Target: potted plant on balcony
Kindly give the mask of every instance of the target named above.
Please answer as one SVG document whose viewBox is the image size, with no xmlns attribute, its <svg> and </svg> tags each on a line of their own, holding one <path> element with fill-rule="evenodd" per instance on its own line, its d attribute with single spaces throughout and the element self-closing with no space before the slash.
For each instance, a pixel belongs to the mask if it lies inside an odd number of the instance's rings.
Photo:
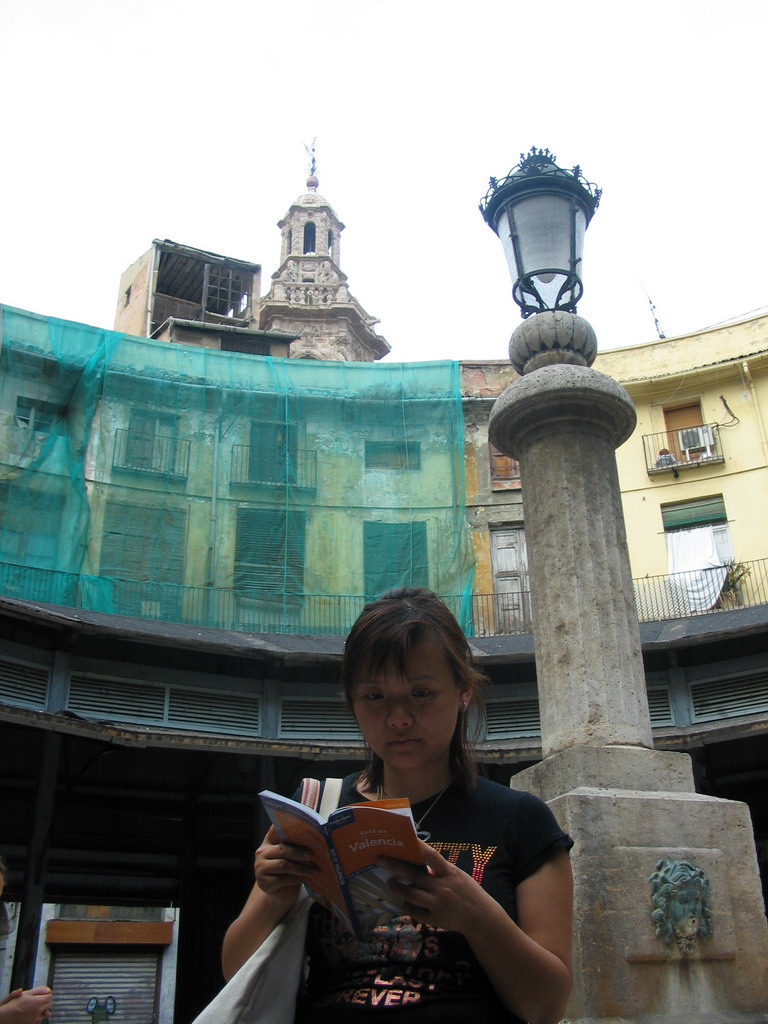
<svg viewBox="0 0 768 1024">
<path fill-rule="evenodd" d="M 751 568 L 743 563 L 737 562 L 732 559 L 724 564 L 726 575 L 718 602 L 719 607 L 724 608 L 743 605 L 743 597 L 741 591 L 741 581 L 751 574 Z"/>
</svg>

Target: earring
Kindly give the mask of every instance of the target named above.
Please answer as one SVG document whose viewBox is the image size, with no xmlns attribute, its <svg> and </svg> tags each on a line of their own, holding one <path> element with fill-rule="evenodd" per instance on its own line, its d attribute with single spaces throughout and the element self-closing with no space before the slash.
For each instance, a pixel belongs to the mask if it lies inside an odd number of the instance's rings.
<svg viewBox="0 0 768 1024">
<path fill-rule="evenodd" d="M 468 703 L 466 701 L 462 701 L 461 703 L 460 701 L 460 710 L 463 712 L 467 710 Z"/>
</svg>

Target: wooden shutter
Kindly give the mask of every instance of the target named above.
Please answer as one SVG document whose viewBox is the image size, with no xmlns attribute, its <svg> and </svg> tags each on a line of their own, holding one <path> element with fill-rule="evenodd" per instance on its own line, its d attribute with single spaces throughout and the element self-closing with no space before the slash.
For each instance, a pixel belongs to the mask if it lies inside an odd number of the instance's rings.
<svg viewBox="0 0 768 1024">
<path fill-rule="evenodd" d="M 235 548 L 234 585 L 237 590 L 253 594 L 283 592 L 299 593 L 303 592 L 306 516 L 305 512 L 243 507 L 237 511 L 237 530 Z"/>
<path fill-rule="evenodd" d="M 520 470 L 520 466 L 518 460 L 502 454 L 496 447 L 489 443 L 489 449 L 491 469 L 491 477 L 492 481 L 514 481 L 519 485 L 521 477 Z"/>
<path fill-rule="evenodd" d="M 5 659 L 0 659 L 0 701 L 11 704 L 41 709 L 46 707 L 48 688 L 49 671 L 46 667 L 29 665 Z"/>
<path fill-rule="evenodd" d="M 700 404 L 696 403 L 670 409 L 664 409 L 664 417 L 667 431 L 676 431 L 688 427 L 703 425 L 703 421 Z"/>
<path fill-rule="evenodd" d="M 365 594 L 371 599 L 392 588 L 403 586 L 428 586 L 428 567 L 426 522 L 420 521 L 411 523 L 392 523 L 364 522 L 364 580 Z"/>
<path fill-rule="evenodd" d="M 253 420 L 250 429 L 249 480 L 256 482 L 279 483 L 294 483 L 296 478 L 296 463 L 298 452 L 297 440 L 298 436 L 296 425 L 288 425 L 283 421 Z"/>
<path fill-rule="evenodd" d="M 184 552 L 186 536 L 186 510 L 164 509 L 140 505 L 131 505 L 109 502 L 106 508 L 104 534 L 101 558 L 101 575 L 134 580 L 146 580 L 181 585 L 184 578 Z"/>
<path fill-rule="evenodd" d="M 46 568 L 58 568 L 58 541 L 61 525 L 63 503 L 61 496 L 10 484 L 1 484 L 0 489 L 0 552 L 4 559 L 20 564 Z"/>
</svg>

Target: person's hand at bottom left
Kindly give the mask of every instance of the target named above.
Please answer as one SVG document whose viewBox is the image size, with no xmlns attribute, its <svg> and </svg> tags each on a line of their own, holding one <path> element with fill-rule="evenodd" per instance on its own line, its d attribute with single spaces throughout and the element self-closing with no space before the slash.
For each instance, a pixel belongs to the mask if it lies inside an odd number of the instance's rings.
<svg viewBox="0 0 768 1024">
<path fill-rule="evenodd" d="M 38 1024 L 49 1019 L 53 996 L 52 990 L 47 986 L 37 986 L 29 990 L 15 989 L 0 1004 L 0 1024 Z"/>
</svg>

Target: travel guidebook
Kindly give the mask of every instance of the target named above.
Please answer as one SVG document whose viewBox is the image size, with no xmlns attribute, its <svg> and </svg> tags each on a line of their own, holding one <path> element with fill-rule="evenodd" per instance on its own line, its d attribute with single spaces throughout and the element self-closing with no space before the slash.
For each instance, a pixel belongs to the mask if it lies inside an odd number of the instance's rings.
<svg viewBox="0 0 768 1024">
<path fill-rule="evenodd" d="M 376 867 L 377 860 L 384 856 L 417 864 L 423 863 L 409 803 L 406 798 L 346 806 L 332 812 L 327 820 L 307 806 L 269 791 L 264 791 L 259 794 L 270 818 L 284 842 L 304 846 L 311 850 L 320 869 L 306 885 L 309 895 L 337 916 L 361 941 L 376 927 L 407 912 L 394 901 L 386 883 L 393 873 Z"/>
</svg>

